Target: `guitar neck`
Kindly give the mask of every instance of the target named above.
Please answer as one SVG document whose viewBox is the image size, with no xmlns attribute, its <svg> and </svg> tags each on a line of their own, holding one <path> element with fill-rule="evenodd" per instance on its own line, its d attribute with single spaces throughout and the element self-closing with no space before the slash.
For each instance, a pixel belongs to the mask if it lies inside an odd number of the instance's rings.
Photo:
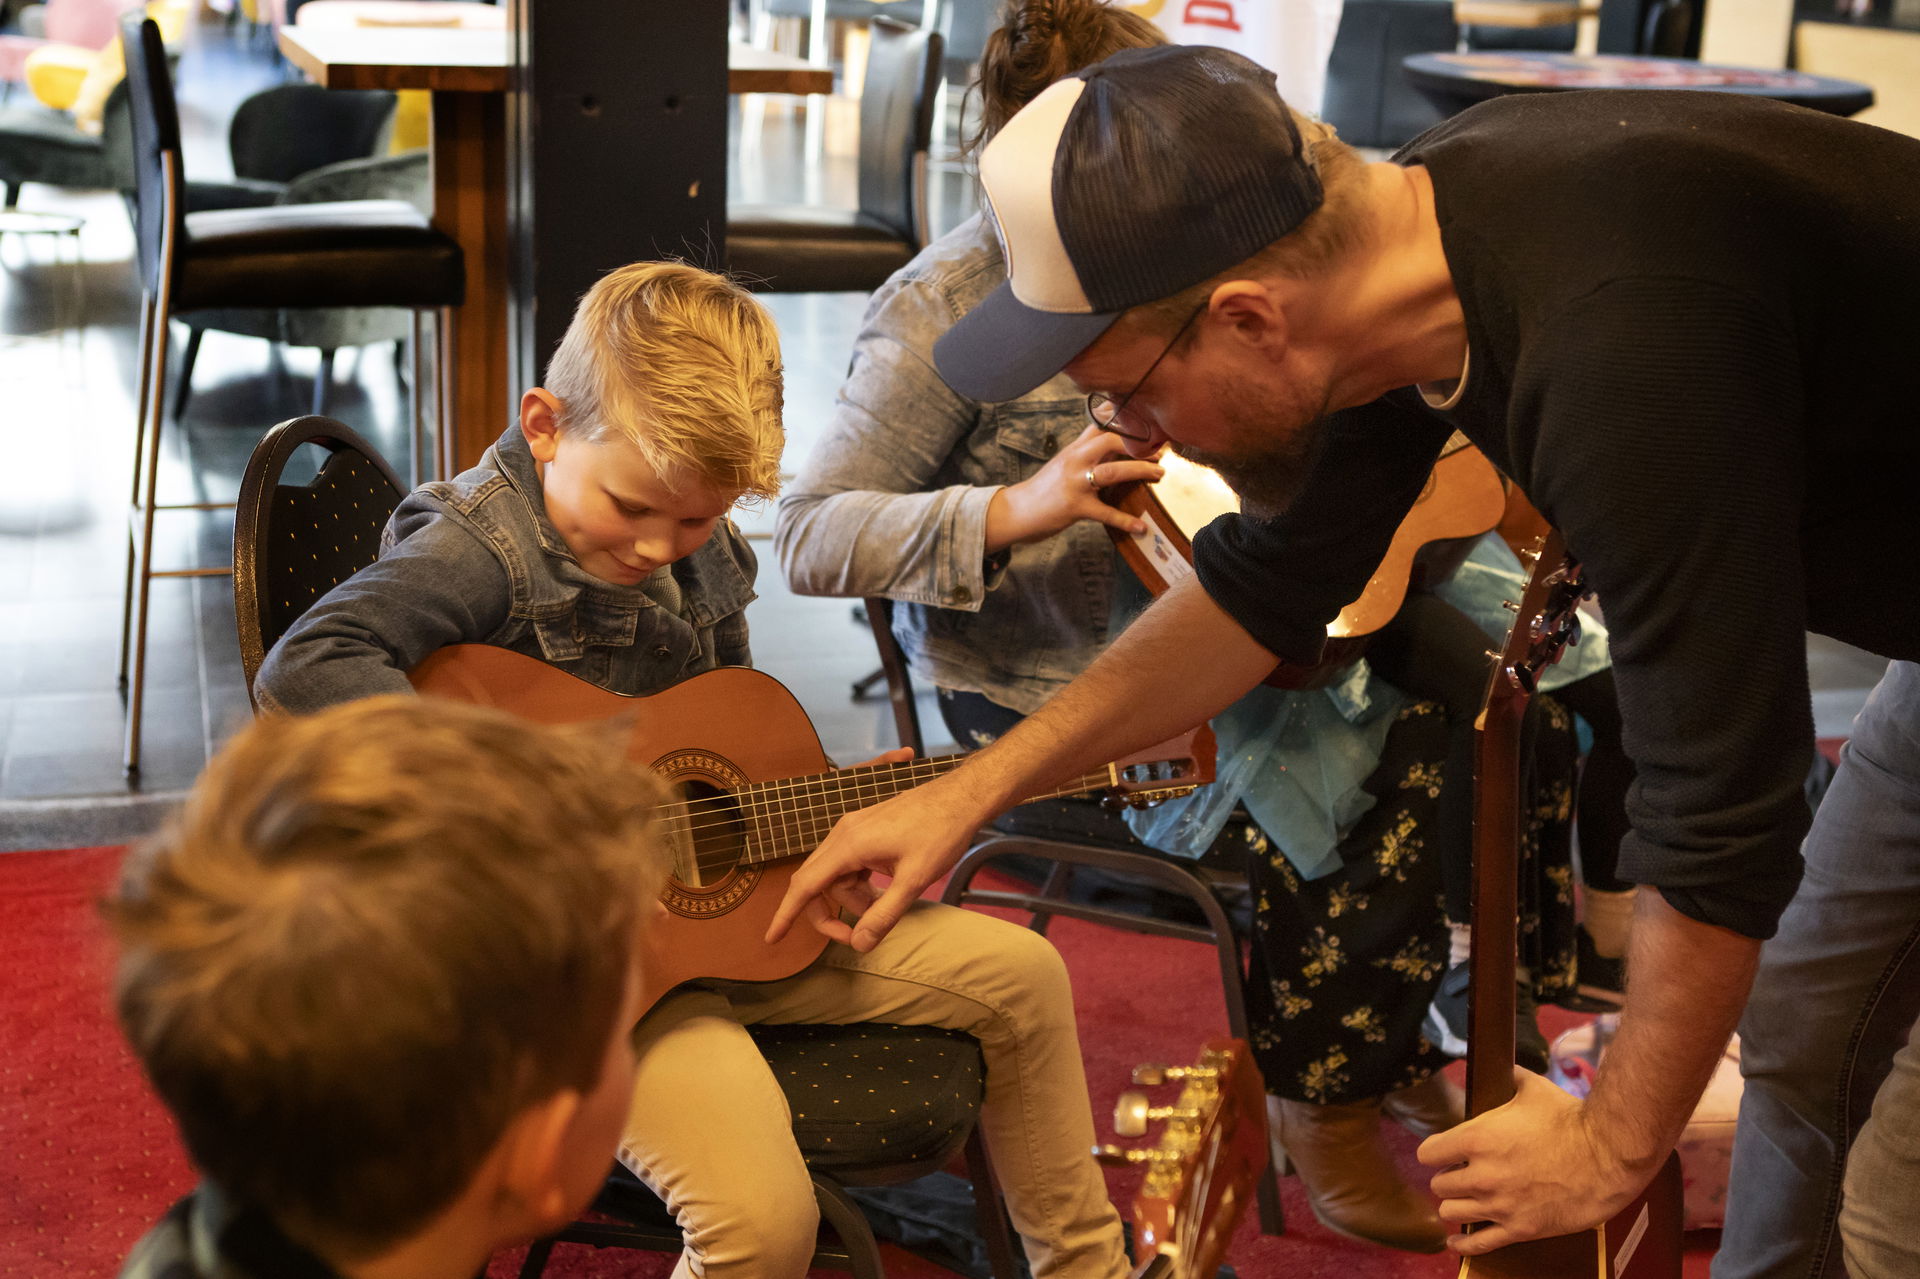
<svg viewBox="0 0 1920 1279">
<path fill-rule="evenodd" d="M 953 771 L 968 757 L 958 754 L 912 761 L 861 766 L 749 784 L 720 797 L 687 800 L 663 805 L 659 814 L 668 827 L 698 838 L 703 829 L 719 825 L 746 824 L 746 846 L 737 864 L 756 865 L 812 853 L 845 814 L 874 805 Z M 1114 783 L 1112 767 L 1104 767 L 1069 780 L 1055 788 L 1028 797 L 1021 802 L 1086 794 L 1104 789 Z"/>
</svg>

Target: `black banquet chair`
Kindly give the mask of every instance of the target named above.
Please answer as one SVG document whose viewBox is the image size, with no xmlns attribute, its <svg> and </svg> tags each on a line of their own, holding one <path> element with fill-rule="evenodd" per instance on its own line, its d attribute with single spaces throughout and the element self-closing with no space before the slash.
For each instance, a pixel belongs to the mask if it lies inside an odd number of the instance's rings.
<svg viewBox="0 0 1920 1279">
<path fill-rule="evenodd" d="M 401 201 L 349 201 L 187 213 L 178 112 L 158 27 L 135 11 L 122 21 L 134 151 L 136 249 L 143 290 L 140 367 L 120 669 L 128 709 L 123 763 L 129 774 L 138 772 L 151 583 L 157 577 L 225 575 L 229 566 L 156 569 L 151 561 L 157 511 L 225 509 L 228 503 L 204 502 L 159 507 L 155 500 L 165 415 L 169 319 L 178 313 L 226 308 L 395 307 L 438 312 L 444 325 L 464 296 L 464 274 L 461 248 L 411 205 Z M 417 462 L 421 455 L 419 349 L 416 343 L 413 448 Z"/>
<path fill-rule="evenodd" d="M 938 33 L 876 17 L 860 103 L 857 208 L 828 208 L 804 205 L 736 205 L 729 210 L 727 237 L 728 267 L 757 292 L 872 291 L 915 256 L 927 241 L 926 168 L 942 66 L 943 39 Z"/>
</svg>

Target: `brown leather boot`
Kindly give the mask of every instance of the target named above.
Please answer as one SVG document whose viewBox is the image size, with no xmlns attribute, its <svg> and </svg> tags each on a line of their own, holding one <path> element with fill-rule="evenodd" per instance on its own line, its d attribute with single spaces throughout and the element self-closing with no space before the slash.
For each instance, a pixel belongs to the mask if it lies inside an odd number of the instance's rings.
<svg viewBox="0 0 1920 1279">
<path fill-rule="evenodd" d="M 1382 1100 L 1382 1112 L 1419 1138 L 1423 1139 L 1456 1126 L 1465 1120 L 1465 1091 L 1445 1074 L 1436 1072 L 1423 1081 L 1389 1093 Z"/>
<path fill-rule="evenodd" d="M 1444 1249 L 1447 1233 L 1430 1199 L 1403 1181 L 1383 1141 L 1380 1124 L 1382 1110 L 1380 1099 L 1322 1106 L 1268 1097 L 1269 1118 L 1277 1146 L 1276 1159 L 1289 1160 L 1305 1185 L 1309 1206 L 1320 1223 L 1340 1234 L 1409 1252 L 1432 1253 Z"/>
</svg>

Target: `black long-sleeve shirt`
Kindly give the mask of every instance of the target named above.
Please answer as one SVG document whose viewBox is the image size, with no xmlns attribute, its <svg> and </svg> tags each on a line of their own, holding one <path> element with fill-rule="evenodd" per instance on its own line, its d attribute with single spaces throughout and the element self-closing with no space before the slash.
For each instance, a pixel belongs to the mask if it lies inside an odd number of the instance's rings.
<svg viewBox="0 0 1920 1279">
<path fill-rule="evenodd" d="M 1268 648 L 1291 660 L 1310 660 L 1339 607 L 1359 593 L 1450 431 L 1457 426 L 1518 484 L 1565 535 L 1607 610 L 1628 749 L 1638 767 L 1619 873 L 1656 886 L 1684 914 L 1755 937 L 1770 936 L 1800 877 L 1799 845 L 1809 821 L 1801 789 L 1813 742 L 1803 634 L 1810 628 L 1895 659 L 1920 659 L 1920 537 L 1915 531 L 1920 419 L 1909 390 L 1920 355 L 1920 141 L 1801 109 L 1729 94 L 1624 91 L 1513 96 L 1477 106 L 1418 138 L 1394 158 L 1430 170 L 1445 255 L 1465 314 L 1472 369 L 1460 404 L 1440 415 L 1408 388 L 1326 419 L 1326 447 L 1300 499 L 1277 520 L 1223 517 L 1196 539 L 1196 565 L 1207 592 Z"/>
</svg>

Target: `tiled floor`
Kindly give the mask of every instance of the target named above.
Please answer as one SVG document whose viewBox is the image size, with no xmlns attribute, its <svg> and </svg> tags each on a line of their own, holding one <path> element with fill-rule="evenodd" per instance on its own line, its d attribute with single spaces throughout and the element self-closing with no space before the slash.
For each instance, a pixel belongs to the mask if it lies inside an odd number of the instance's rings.
<svg viewBox="0 0 1920 1279">
<path fill-rule="evenodd" d="M 134 374 L 136 287 L 128 222 L 116 195 L 27 187 L 22 207 L 77 213 L 86 219 L 79 268 L 52 261 L 50 243 L 0 239 L 0 432 L 0 685 L 0 849 L 116 841 L 148 827 L 246 712 L 227 578 L 175 579 L 155 583 L 144 767 L 136 782 L 119 773 L 123 705 L 115 681 Z M 830 756 L 852 761 L 894 744 L 883 698 L 855 704 L 848 690 L 875 664 L 867 631 L 853 622 L 849 601 L 797 598 L 786 590 L 764 541 L 758 599 L 751 609 L 757 663 L 790 685 L 814 718 Z M 281 366 L 258 341 L 208 333 L 196 369 L 184 445 L 169 451 L 162 471 L 162 500 L 231 500 L 248 453 L 264 425 L 306 411 L 315 353 L 292 352 Z M 826 420 L 863 307 L 858 295 L 770 296 L 783 336 L 788 373 L 789 470 L 803 458 Z M 189 173 L 224 175 L 225 123 L 238 100 L 283 76 L 271 54 L 205 27 L 193 35 L 178 73 Z M 732 183 L 738 199 L 852 202 L 851 103 L 832 104 L 824 163 L 802 164 L 797 112 L 776 100 L 767 113 L 759 153 L 734 157 Z M 329 410 L 397 458 L 403 402 L 390 351 L 377 348 L 344 359 Z M 1841 733 L 1881 664 L 1835 644 L 1813 643 L 1815 701 L 1823 734 Z M 163 516 L 163 557 L 224 563 L 229 552 L 227 516 Z M 972 192 L 964 176 L 937 174 L 936 224 L 945 227 L 965 215 Z M 36 334 L 76 285 L 83 291 L 82 327 L 64 334 Z M 770 509 L 741 519 L 752 534 L 770 531 Z"/>
</svg>

